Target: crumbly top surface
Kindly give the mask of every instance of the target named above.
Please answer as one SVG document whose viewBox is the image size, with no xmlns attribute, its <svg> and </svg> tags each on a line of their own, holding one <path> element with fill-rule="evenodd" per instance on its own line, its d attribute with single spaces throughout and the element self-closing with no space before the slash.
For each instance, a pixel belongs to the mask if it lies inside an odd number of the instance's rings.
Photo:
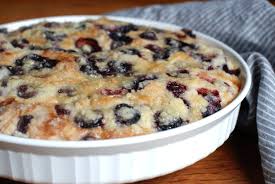
<svg viewBox="0 0 275 184">
<path fill-rule="evenodd" d="M 177 32 L 172 32 L 101 18 L 97 20 L 87 20 L 80 22 L 68 22 L 64 23 L 50 22 L 43 22 L 26 27 L 22 27 L 15 31 L 9 32 L 4 29 L 0 29 L 0 133 L 29 138 L 55 140 L 90 140 L 105 139 L 134 136 L 167 130 L 188 124 L 208 116 L 220 110 L 233 100 L 238 94 L 241 86 L 239 66 L 220 49 L 210 46 L 197 38 L 191 30 L 183 29 Z"/>
</svg>

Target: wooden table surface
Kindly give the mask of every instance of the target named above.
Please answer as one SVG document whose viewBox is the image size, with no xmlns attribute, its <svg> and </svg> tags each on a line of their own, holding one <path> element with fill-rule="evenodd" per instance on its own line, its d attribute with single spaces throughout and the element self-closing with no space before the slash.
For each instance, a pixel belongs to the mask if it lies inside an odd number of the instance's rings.
<svg viewBox="0 0 275 184">
<path fill-rule="evenodd" d="M 250 183 L 255 184 L 259 184 L 263 183 L 263 178 L 261 170 L 259 153 L 257 147 L 257 140 L 255 136 L 254 137 L 238 131 L 235 131 L 225 143 L 213 153 L 206 158 L 188 167 L 174 173 L 168 175 L 145 181 L 138 182 L 137 184 L 169 184 L 192 183 L 218 183 L 227 184 L 231 183 L 236 184 L 246 184 Z M 193 1 L 191 0 L 137 0 L 133 1 L 121 0 L 102 0 L 98 1 L 88 0 L 45 0 L 41 1 L 33 0 L 9 0 L 1 2 L 0 11 L 0 24 L 3 23 L 22 19 L 42 17 L 47 16 L 81 14 L 99 14 L 120 9 L 159 3 L 168 3 Z M 9 180 L 0 178 L 0 183 L 19 183 Z M 272 3 L 275 4 L 274 0 Z"/>
</svg>

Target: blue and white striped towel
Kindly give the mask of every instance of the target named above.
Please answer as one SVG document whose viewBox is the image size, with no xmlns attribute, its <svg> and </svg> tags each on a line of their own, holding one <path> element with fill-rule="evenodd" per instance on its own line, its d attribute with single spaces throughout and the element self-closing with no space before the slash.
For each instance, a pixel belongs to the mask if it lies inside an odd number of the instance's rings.
<svg viewBox="0 0 275 184">
<path fill-rule="evenodd" d="M 198 2 L 167 5 L 158 5 L 127 10 L 112 13 L 112 15 L 134 17 L 171 23 L 184 27 L 196 30 L 209 35 L 222 41 L 230 46 L 240 53 L 246 60 L 250 67 L 253 77 L 253 85 L 246 99 L 249 105 L 248 116 L 241 122 L 248 124 L 244 126 L 249 126 L 249 123 L 257 123 L 257 129 L 259 141 L 259 147 L 264 175 L 266 183 L 275 183 L 275 73 L 275 8 L 266 0 L 213 0 L 206 2 Z"/>
</svg>

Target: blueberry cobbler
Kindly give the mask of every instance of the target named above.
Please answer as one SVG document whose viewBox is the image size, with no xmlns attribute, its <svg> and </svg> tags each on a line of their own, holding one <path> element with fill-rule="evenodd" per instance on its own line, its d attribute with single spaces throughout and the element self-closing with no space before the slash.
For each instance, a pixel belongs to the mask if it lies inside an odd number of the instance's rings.
<svg viewBox="0 0 275 184">
<path fill-rule="evenodd" d="M 239 65 L 220 50 L 208 45 L 198 38 L 191 30 L 183 29 L 177 32 L 173 32 L 101 18 L 97 20 L 87 20 L 80 22 L 42 22 L 34 25 L 23 27 L 11 32 L 4 29 L 0 29 L 0 132 L 9 135 L 29 138 L 55 140 L 89 140 L 106 139 L 133 136 L 168 130 L 188 124 L 208 116 L 220 110 L 228 104 L 238 95 L 241 86 Z"/>
</svg>

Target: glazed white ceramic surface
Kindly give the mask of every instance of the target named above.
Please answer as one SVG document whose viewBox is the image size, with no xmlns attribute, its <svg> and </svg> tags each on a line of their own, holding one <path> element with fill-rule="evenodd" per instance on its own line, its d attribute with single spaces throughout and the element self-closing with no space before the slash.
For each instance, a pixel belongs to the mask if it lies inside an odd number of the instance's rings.
<svg viewBox="0 0 275 184">
<path fill-rule="evenodd" d="M 27 139 L 0 134 L 0 177 L 3 177 L 27 182 L 44 183 L 116 183 L 132 182 L 152 178 L 170 173 L 188 166 L 205 157 L 221 146 L 228 137 L 235 127 L 241 102 L 245 97 L 249 90 L 251 83 L 251 75 L 248 67 L 244 60 L 232 49 L 224 44 L 208 36 L 201 33 L 195 32 L 198 38 L 206 41 L 210 44 L 219 48 L 223 49 L 225 53 L 240 63 L 243 85 L 239 95 L 227 106 L 223 109 L 212 115 L 196 122 L 180 127 L 166 131 L 140 136 L 107 140 L 87 141 L 54 141 Z M 59 22 L 70 21 L 79 21 L 87 19 L 96 19 L 100 16 L 63 16 L 59 17 L 51 17 L 21 21 L 0 25 L 11 30 L 46 20 Z M 110 19 L 119 20 L 152 27 L 168 30 L 178 30 L 182 28 L 174 25 L 138 19 L 117 17 L 109 17 Z"/>
</svg>

